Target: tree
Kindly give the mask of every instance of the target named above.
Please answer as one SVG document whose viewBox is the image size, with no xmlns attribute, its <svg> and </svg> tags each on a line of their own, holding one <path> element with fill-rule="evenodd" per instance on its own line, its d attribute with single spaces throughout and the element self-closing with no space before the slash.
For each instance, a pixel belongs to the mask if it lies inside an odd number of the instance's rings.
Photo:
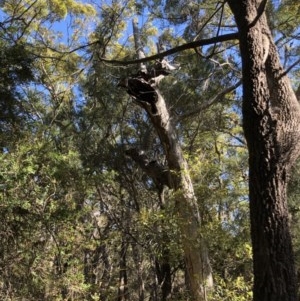
<svg viewBox="0 0 300 301">
<path fill-rule="evenodd" d="M 299 203 L 299 192 L 300 186 L 299 179 L 300 181 L 299 166 L 299 159 L 293 168 L 293 172 L 288 187 L 289 212 L 291 217 L 291 226 L 293 242 L 293 246 L 295 257 L 296 268 L 296 272 L 298 276 L 297 281 L 298 295 L 300 292 L 299 273 L 300 273 L 299 269 L 300 265 L 300 243 L 298 234 L 299 232 L 299 224 L 300 226 L 299 220 L 300 216 Z"/>
<path fill-rule="evenodd" d="M 136 161 L 150 174 L 157 184 L 160 194 L 163 194 L 164 185 L 174 190 L 175 208 L 178 216 L 186 265 L 187 277 L 190 288 L 190 292 L 193 300 L 206 300 L 207 291 L 213 287 L 212 278 L 210 262 L 209 262 L 206 243 L 199 237 L 200 223 L 200 217 L 193 186 L 189 173 L 187 161 L 185 159 L 175 131 L 175 127 L 165 101 L 158 87 L 159 81 L 168 74 L 176 69 L 165 60 L 159 60 L 150 69 L 142 64 L 141 69 L 137 75 L 125 79 L 126 83 L 123 84 L 126 89 L 147 112 L 156 131 L 164 150 L 168 167 L 168 172 L 156 162 L 151 161 L 134 150 L 126 152 Z M 133 27 L 136 49 L 139 59 L 144 58 L 141 45 L 138 28 L 136 20 L 133 20 Z"/>
<path fill-rule="evenodd" d="M 292 245 L 289 227 L 286 190 L 291 167 L 298 157 L 300 148 L 299 139 L 299 133 L 300 107 L 286 73 L 280 63 L 279 56 L 268 25 L 265 13 L 266 1 L 252 1 L 227 1 L 234 15 L 239 33 L 217 37 L 209 41 L 196 41 L 167 51 L 159 55 L 169 55 L 183 50 L 232 38 L 238 38 L 241 52 L 243 79 L 243 126 L 249 152 L 249 194 L 251 221 L 251 232 L 253 248 L 254 276 L 254 300 L 296 300 L 296 281 Z"/>
<path fill-rule="evenodd" d="M 280 63 L 279 57 L 269 28 L 264 10 L 266 1 L 245 1 L 237 2 L 228 0 L 228 2 L 233 13 L 238 27 L 243 70 L 243 126 L 249 152 L 249 193 L 251 224 L 251 233 L 253 249 L 254 283 L 254 301 L 263 300 L 286 300 L 293 301 L 297 299 L 295 270 L 290 232 L 286 190 L 290 171 L 299 154 L 300 148 L 299 138 L 300 132 L 300 107 L 286 73 Z"/>
<path fill-rule="evenodd" d="M 7 45 L 3 41 L 0 45 L 1 68 L 0 77 L 1 82 L 0 87 L 0 92 L 1 96 L 0 103 L 0 111 L 1 109 L 0 120 L 1 127 L 0 134 L 0 147 L 3 149 L 8 149 L 11 145 L 10 141 L 15 137 L 20 135 L 22 127 L 26 126 L 26 120 L 29 116 L 28 111 L 22 104 L 21 90 L 20 87 L 24 87 L 33 81 L 33 77 L 31 65 L 33 62 L 33 57 L 28 52 L 23 45 Z"/>
<path fill-rule="evenodd" d="M 1 89 L 0 143 L 2 148 L 0 174 L 1 255 L 0 294 L 2 299 L 59 300 L 191 300 L 191 289 L 195 300 L 203 300 L 206 283 L 199 270 L 208 262 L 204 246 L 208 248 L 214 275 L 214 290 L 207 296 L 208 300 L 251 300 L 252 274 L 247 181 L 250 175 L 250 194 L 255 277 L 254 300 L 295 300 L 292 252 L 288 226 L 285 193 L 289 169 L 298 152 L 296 143 L 298 130 L 295 120 L 300 118 L 298 104 L 294 101 L 286 75 L 293 76 L 297 60 L 297 47 L 290 48 L 290 43 L 296 39 L 295 30 L 298 26 L 297 1 L 283 0 L 281 5 L 269 1 L 266 12 L 270 28 L 278 46 L 276 50 L 266 22 L 264 3 L 258 6 L 258 1 L 185 1 L 179 0 L 153 1 L 123 0 L 97 4 L 93 1 L 22 1 L 9 0 L 2 3 L 3 13 L 0 25 Z M 294 172 L 294 179 L 289 188 L 295 195 L 290 204 L 293 225 L 298 219 L 297 192 L 297 176 Z M 147 95 L 133 89 L 128 89 L 133 99 L 117 87 L 121 77 L 131 79 L 124 86 L 131 84 L 146 89 Z M 143 23 L 139 32 L 140 42 L 130 37 L 133 14 Z M 246 145 L 239 122 L 243 103 L 243 123 L 249 150 L 251 173 L 247 172 Z M 244 100 L 241 91 L 241 63 L 237 40 L 240 44 L 243 67 Z M 292 232 L 297 252 L 299 239 L 295 224 Z M 148 57 L 136 60 L 143 47 Z M 116 64 L 109 64 L 104 60 L 123 58 Z M 235 23 L 231 10 L 235 13 L 238 32 L 233 31 Z M 279 66 L 278 51 L 286 71 Z M 56 30 L 65 24 L 65 30 Z M 174 71 L 167 70 L 168 63 Z M 246 17 L 253 12 L 254 18 Z"/>
</svg>

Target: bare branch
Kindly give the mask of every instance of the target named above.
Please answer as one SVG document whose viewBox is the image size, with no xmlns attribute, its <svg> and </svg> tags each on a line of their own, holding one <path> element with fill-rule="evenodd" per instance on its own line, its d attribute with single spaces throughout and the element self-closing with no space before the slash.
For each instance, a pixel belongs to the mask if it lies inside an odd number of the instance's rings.
<svg viewBox="0 0 300 301">
<path fill-rule="evenodd" d="M 260 4 L 257 10 L 257 15 L 254 19 L 249 25 L 249 27 L 251 27 L 255 26 L 255 25 L 265 11 L 266 5 L 268 0 L 263 0 Z"/>
<path fill-rule="evenodd" d="M 126 60 L 112 60 L 104 58 L 99 58 L 99 60 L 108 63 L 112 64 L 127 65 L 138 64 L 158 59 L 189 49 L 191 49 L 203 46 L 217 43 L 231 40 L 235 40 L 239 38 L 239 36 L 237 32 L 233 33 L 232 33 L 219 36 L 207 39 L 205 39 L 194 41 L 181 45 L 160 53 L 147 57 L 141 59 L 124 61 Z"/>
<path fill-rule="evenodd" d="M 131 159 L 135 161 L 145 173 L 146 174 L 153 180 L 158 189 L 162 189 L 164 185 L 169 187 L 170 188 L 172 187 L 170 181 L 169 169 L 165 166 L 160 165 L 157 161 L 154 160 L 150 161 L 146 154 L 142 151 L 137 150 L 136 148 L 128 149 L 125 153 L 126 155 L 131 157 Z"/>
<path fill-rule="evenodd" d="M 285 76 L 286 75 L 296 66 L 300 63 L 300 59 L 299 59 L 295 62 L 284 71 L 281 76 Z"/>
<path fill-rule="evenodd" d="M 216 37 L 218 37 L 220 32 L 222 20 L 223 19 L 224 7 L 225 1 L 221 6 L 221 15 L 220 17 L 218 26 L 217 30 Z M 212 57 L 215 53 L 216 47 L 216 43 L 215 43 L 211 52 L 208 56 L 208 58 Z"/>
<path fill-rule="evenodd" d="M 213 104 L 220 100 L 227 94 L 234 90 L 242 84 L 242 79 L 235 84 L 225 89 L 210 99 L 191 111 L 181 115 L 182 116 L 179 116 L 178 120 L 181 120 L 192 116 L 197 114 L 211 106 Z"/>
<path fill-rule="evenodd" d="M 219 11 L 221 9 L 224 7 L 224 2 L 220 7 L 216 8 L 216 9 L 212 15 L 207 19 L 198 31 L 197 35 L 196 36 L 193 40 L 194 42 L 197 39 L 200 33 L 205 27 L 213 18 Z"/>
</svg>

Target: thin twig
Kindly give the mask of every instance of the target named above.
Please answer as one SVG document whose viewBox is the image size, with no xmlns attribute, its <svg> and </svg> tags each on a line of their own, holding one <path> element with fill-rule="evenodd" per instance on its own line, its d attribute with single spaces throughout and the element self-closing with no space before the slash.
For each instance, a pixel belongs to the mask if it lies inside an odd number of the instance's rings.
<svg viewBox="0 0 300 301">
<path fill-rule="evenodd" d="M 192 116 L 197 114 L 206 109 L 216 102 L 220 100 L 222 98 L 227 94 L 233 91 L 237 88 L 242 84 L 242 80 L 240 80 L 235 84 L 225 89 L 207 101 L 196 108 L 178 117 L 178 120 L 181 120 Z"/>
<path fill-rule="evenodd" d="M 300 63 L 300 59 L 299 59 L 295 62 L 284 71 L 281 75 L 282 76 L 284 76 L 288 74 L 291 70 L 292 69 Z"/>
</svg>

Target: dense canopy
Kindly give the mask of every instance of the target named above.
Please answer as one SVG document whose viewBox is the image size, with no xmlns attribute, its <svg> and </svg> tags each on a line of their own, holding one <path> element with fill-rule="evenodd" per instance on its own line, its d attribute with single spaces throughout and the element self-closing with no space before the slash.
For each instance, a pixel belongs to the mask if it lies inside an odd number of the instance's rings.
<svg viewBox="0 0 300 301">
<path fill-rule="evenodd" d="M 163 301 L 168 300 L 295 301 L 300 278 L 299 187 L 300 179 L 298 158 L 299 152 L 300 108 L 295 95 L 300 95 L 299 68 L 300 38 L 299 21 L 300 5 L 297 0 L 236 1 L 126 0 L 117 1 L 93 0 L 7 0 L 0 3 L 0 228 L 0 299 L 10 301 L 36 300 Z"/>
</svg>

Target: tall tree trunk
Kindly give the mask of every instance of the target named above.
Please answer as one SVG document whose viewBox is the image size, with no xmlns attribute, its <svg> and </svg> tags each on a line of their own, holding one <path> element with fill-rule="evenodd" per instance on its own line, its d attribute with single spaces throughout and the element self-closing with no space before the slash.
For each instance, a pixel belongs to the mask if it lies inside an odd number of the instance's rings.
<svg viewBox="0 0 300 301">
<path fill-rule="evenodd" d="M 288 78 L 281 66 L 278 54 L 269 29 L 264 11 L 266 1 L 250 0 L 227 0 L 235 17 L 239 32 L 240 47 L 243 69 L 243 127 L 249 150 L 249 188 L 251 231 L 253 250 L 254 282 L 254 301 L 296 301 L 296 280 L 292 246 L 289 227 L 286 191 L 289 171 L 299 154 L 300 144 L 300 108 Z"/>
<path fill-rule="evenodd" d="M 169 64 L 164 60 L 156 62 L 149 72 L 145 66 L 141 66 L 140 72 L 125 80 L 120 86 L 126 87 L 129 94 L 133 96 L 137 103 L 147 111 L 164 149 L 169 168 L 167 185 L 175 191 L 175 204 L 180 227 L 190 291 L 193 301 L 205 301 L 207 292 L 213 285 L 211 268 L 205 243 L 201 238 L 200 232 L 200 217 L 196 198 L 194 192 L 193 185 L 189 174 L 188 165 L 185 159 L 177 137 L 174 125 L 165 101 L 158 89 L 158 83 L 161 78 L 169 73 L 171 69 Z M 134 20 L 133 28 L 138 56 L 142 59 L 142 52 L 139 44 L 137 24 Z M 142 163 L 144 168 L 151 172 L 151 164 Z M 155 163 L 153 166 L 153 175 L 157 171 L 161 170 Z M 134 152 L 133 156 L 144 156 Z M 164 176 L 158 178 L 162 179 Z"/>
<path fill-rule="evenodd" d="M 126 238 L 125 236 L 122 240 L 120 253 L 120 257 L 119 270 L 120 268 L 119 275 L 119 280 L 118 297 L 118 301 L 124 301 L 128 300 L 129 295 L 128 292 L 127 273 L 127 257 L 126 259 L 127 251 L 127 245 Z"/>
<path fill-rule="evenodd" d="M 171 267 L 169 261 L 169 257 L 167 253 L 167 250 L 163 250 L 163 255 L 162 253 L 163 258 L 160 260 L 156 260 L 155 264 L 156 266 L 156 273 L 158 280 L 158 284 L 161 289 L 161 296 L 160 300 L 162 301 L 166 301 L 171 292 L 172 287 L 171 272 Z"/>
</svg>

